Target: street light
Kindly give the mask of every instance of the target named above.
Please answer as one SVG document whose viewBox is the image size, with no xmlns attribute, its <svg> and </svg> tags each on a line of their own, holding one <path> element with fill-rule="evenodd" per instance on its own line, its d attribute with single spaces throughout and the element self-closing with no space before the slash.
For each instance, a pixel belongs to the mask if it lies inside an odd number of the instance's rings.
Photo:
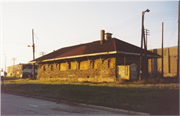
<svg viewBox="0 0 180 116">
<path fill-rule="evenodd" d="M 143 45 L 143 39 L 144 41 L 144 46 L 147 51 L 146 47 L 147 48 L 144 35 L 144 16 L 146 12 L 150 12 L 150 10 L 148 9 L 142 12 L 142 24 L 141 37 L 141 49 Z"/>
<path fill-rule="evenodd" d="M 145 11 L 143 12 L 150 12 L 150 10 L 148 9 Z"/>
<path fill-rule="evenodd" d="M 150 10 L 148 9 L 142 12 L 142 22 L 141 35 L 141 49 L 140 62 L 140 66 L 139 79 L 140 81 L 142 78 L 142 74 L 141 76 L 142 72 L 142 65 L 141 67 L 142 63 L 142 55 L 143 49 L 142 51 L 143 47 L 143 41 L 144 41 L 145 55 L 146 59 L 145 60 L 146 62 L 147 57 L 146 50 L 147 52 L 147 48 L 144 35 L 144 16 L 146 12 L 150 12 Z M 147 68 L 146 66 L 145 71 L 145 75 L 147 71 L 146 72 Z M 147 76 L 146 74 L 145 76 Z"/>
</svg>

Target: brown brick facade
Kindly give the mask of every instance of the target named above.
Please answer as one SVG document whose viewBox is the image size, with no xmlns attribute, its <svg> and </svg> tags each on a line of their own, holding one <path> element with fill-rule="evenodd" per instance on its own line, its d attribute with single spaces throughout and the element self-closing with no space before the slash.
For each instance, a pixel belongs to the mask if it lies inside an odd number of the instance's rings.
<svg viewBox="0 0 180 116">
<path fill-rule="evenodd" d="M 78 81 L 83 82 L 81 81 L 100 82 L 112 82 L 116 81 L 116 59 L 115 57 L 111 57 L 109 58 L 105 58 L 81 59 L 65 60 L 54 61 L 54 62 L 39 63 L 37 79 L 55 79 L 63 81 Z"/>
</svg>

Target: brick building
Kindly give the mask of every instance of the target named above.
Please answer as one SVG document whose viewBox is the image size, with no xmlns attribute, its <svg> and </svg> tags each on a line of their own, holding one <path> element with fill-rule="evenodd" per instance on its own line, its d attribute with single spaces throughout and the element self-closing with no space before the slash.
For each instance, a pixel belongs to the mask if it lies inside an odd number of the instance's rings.
<svg viewBox="0 0 180 116">
<path fill-rule="evenodd" d="M 34 62 L 38 63 L 38 73 L 37 78 L 40 79 L 55 79 L 67 81 L 81 81 L 102 82 L 114 82 L 122 78 L 120 77 L 122 76 L 117 76 L 119 72 L 117 72 L 117 66 L 124 65 L 136 64 L 139 67 L 140 52 L 142 49 L 138 47 L 128 43 L 115 38 L 111 38 L 112 33 L 107 33 L 105 34 L 104 30 L 101 30 L 101 39 L 98 41 L 91 42 L 89 43 L 72 46 L 59 49 L 43 56 L 29 62 L 34 63 Z M 147 51 L 147 56 L 150 60 L 150 58 L 156 58 L 160 56 L 149 51 Z M 139 72 L 139 69 L 136 71 Z M 106 39 L 105 37 L 106 34 Z"/>
<path fill-rule="evenodd" d="M 163 63 L 164 73 L 164 77 L 176 77 L 177 75 L 177 56 L 178 58 L 177 53 L 178 47 L 176 46 L 172 47 L 163 48 Z M 161 76 L 162 72 L 162 58 L 157 58 L 159 59 L 149 59 L 148 64 L 148 69 L 149 69 L 148 71 L 151 77 L 156 76 Z M 162 55 L 162 49 L 160 48 L 158 49 L 157 49 L 148 50 L 159 55 Z"/>
<path fill-rule="evenodd" d="M 8 66 L 7 69 L 7 76 L 14 77 L 14 76 L 17 77 L 22 77 L 22 64 L 18 64 L 16 65 Z"/>
</svg>

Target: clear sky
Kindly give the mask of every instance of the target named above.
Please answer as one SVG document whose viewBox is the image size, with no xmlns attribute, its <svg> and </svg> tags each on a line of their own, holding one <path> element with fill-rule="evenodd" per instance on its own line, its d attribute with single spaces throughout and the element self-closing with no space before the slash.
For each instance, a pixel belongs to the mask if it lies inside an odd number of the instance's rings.
<svg viewBox="0 0 180 116">
<path fill-rule="evenodd" d="M 148 49 L 161 48 L 161 26 L 164 21 L 164 47 L 177 46 L 178 14 L 178 1 L 134 1 L 110 0 L 102 1 L 104 0 L 94 1 L 78 1 L 42 0 L 26 0 L 22 1 L 10 0 L 2 0 L 1 5 L 1 51 L 1 68 L 4 68 L 5 64 L 5 55 L 6 57 L 6 65 L 8 66 L 13 65 L 12 58 L 16 58 L 15 64 L 22 63 L 26 63 L 33 59 L 32 47 L 27 47 L 28 45 L 32 45 L 32 30 L 33 28 L 37 38 L 35 36 L 35 58 L 40 57 L 40 52 L 44 52 L 49 53 L 60 48 L 79 44 L 84 43 L 100 40 L 100 30 L 104 29 L 106 33 L 107 31 L 113 34 L 112 36 L 140 47 L 141 33 L 141 26 L 142 12 L 149 8 L 150 12 L 145 14 L 145 18 L 144 23 L 146 29 L 150 30 L 150 35 L 148 35 Z"/>
</svg>

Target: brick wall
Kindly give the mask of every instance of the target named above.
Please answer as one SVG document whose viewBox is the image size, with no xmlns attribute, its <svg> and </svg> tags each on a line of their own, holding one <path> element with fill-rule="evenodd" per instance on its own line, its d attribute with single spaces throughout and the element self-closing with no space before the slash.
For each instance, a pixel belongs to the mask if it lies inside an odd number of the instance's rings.
<svg viewBox="0 0 180 116">
<path fill-rule="evenodd" d="M 86 59 L 68 60 L 55 61 L 53 62 L 39 63 L 38 69 L 38 73 L 37 78 L 40 79 L 55 79 L 65 81 L 81 81 L 100 82 L 112 82 L 116 81 L 116 58 L 114 57 L 105 58 L 101 58 L 97 57 L 99 58 Z"/>
</svg>

